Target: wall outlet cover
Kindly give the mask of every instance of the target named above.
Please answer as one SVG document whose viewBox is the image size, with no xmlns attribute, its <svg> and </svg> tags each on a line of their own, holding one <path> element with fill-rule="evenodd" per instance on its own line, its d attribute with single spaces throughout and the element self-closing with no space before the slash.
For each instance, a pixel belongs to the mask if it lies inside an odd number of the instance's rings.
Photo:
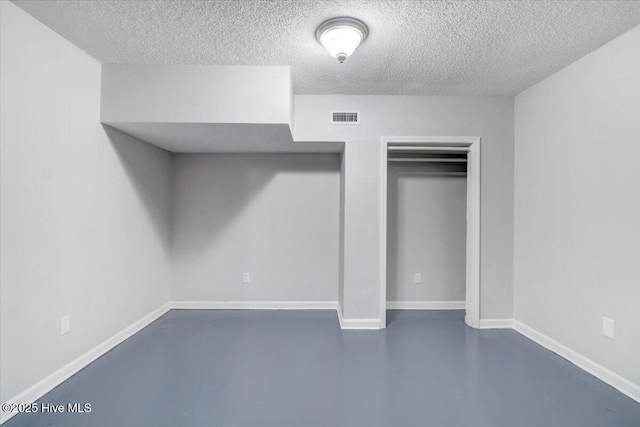
<svg viewBox="0 0 640 427">
<path fill-rule="evenodd" d="M 414 278 L 414 283 L 417 284 L 421 284 L 422 282 L 422 277 L 421 273 L 415 273 Z"/>
<path fill-rule="evenodd" d="M 69 332 L 70 328 L 70 319 L 68 314 L 60 319 L 60 334 L 63 335 Z"/>
<path fill-rule="evenodd" d="M 243 274 L 243 283 L 246 284 L 250 283 L 250 274 L 251 273 L 245 272 Z"/>
<path fill-rule="evenodd" d="M 610 338 L 610 339 L 614 339 L 614 333 L 615 325 L 614 320 L 609 318 L 603 317 L 603 330 L 602 332 L 604 336 Z"/>
</svg>

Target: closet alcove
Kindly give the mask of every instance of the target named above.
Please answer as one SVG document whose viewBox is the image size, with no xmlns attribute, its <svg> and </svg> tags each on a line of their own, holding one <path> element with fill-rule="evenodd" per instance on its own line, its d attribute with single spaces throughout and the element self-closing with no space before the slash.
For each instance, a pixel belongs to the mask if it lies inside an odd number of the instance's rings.
<svg viewBox="0 0 640 427">
<path fill-rule="evenodd" d="M 405 145 L 390 145 L 387 152 L 387 188 L 386 309 L 464 310 L 466 302 L 467 171 L 469 147 L 449 147 Z"/>
</svg>

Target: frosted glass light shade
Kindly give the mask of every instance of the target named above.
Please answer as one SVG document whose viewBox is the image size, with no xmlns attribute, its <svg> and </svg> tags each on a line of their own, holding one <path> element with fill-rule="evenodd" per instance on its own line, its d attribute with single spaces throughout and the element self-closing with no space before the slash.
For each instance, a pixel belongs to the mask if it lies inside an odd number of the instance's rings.
<svg viewBox="0 0 640 427">
<path fill-rule="evenodd" d="M 366 25 L 360 21 L 350 18 L 335 18 L 325 22 L 318 27 L 316 34 L 317 39 L 329 52 L 334 57 L 341 63 L 354 52 L 357 47 L 366 39 L 368 32 Z"/>
</svg>

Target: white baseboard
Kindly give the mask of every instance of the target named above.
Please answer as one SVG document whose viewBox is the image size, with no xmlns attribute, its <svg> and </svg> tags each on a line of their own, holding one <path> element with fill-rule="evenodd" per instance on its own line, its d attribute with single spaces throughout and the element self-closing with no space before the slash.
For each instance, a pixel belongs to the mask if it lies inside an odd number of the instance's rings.
<svg viewBox="0 0 640 427">
<path fill-rule="evenodd" d="M 343 314 L 338 302 L 334 301 L 247 301 L 171 301 L 170 304 L 171 309 L 198 309 L 257 310 L 296 310 L 325 309 L 336 310 L 338 317 L 341 329 L 380 329 L 380 319 L 347 319 L 343 318 Z"/>
<path fill-rule="evenodd" d="M 169 311 L 169 304 L 165 304 L 147 315 L 87 352 L 25 390 L 12 398 L 5 402 L 10 404 L 15 403 L 29 404 L 34 402 L 91 363 L 163 315 Z M 18 413 L 16 413 L 2 411 L 0 414 L 0 425 Z"/>
<path fill-rule="evenodd" d="M 389 310 L 464 310 L 466 307 L 466 301 L 388 301 L 385 306 Z"/>
<path fill-rule="evenodd" d="M 342 308 L 338 302 L 336 309 L 340 326 L 341 329 L 358 330 L 380 330 L 380 320 L 372 318 L 370 319 L 347 319 L 343 318 Z"/>
<path fill-rule="evenodd" d="M 350 329 L 367 330 L 365 329 L 374 330 L 380 330 L 380 320 L 375 318 L 368 319 L 366 318 L 362 318 L 348 319 L 342 318 L 341 325 L 341 329 Z"/>
<path fill-rule="evenodd" d="M 169 304 L 171 309 L 201 309 L 232 310 L 301 310 L 326 309 L 335 310 L 339 304 L 335 301 L 171 301 Z"/>
<path fill-rule="evenodd" d="M 514 325 L 514 319 L 510 318 L 505 318 L 503 319 L 480 319 L 479 329 L 513 329 Z"/>
<path fill-rule="evenodd" d="M 514 319 L 514 329 L 526 337 L 566 359 L 585 371 L 596 377 L 615 388 L 635 401 L 640 402 L 640 385 L 633 383 L 601 365 L 538 331 Z"/>
</svg>

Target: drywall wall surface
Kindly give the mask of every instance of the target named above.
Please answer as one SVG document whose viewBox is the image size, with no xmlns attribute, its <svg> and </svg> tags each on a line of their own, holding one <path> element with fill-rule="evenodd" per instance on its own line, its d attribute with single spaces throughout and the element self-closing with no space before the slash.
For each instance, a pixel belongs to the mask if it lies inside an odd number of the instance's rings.
<svg viewBox="0 0 640 427">
<path fill-rule="evenodd" d="M 294 117 L 295 127 L 294 140 L 299 141 L 379 141 L 381 136 L 480 136 L 484 138 L 492 137 L 498 139 L 493 145 L 507 145 L 502 138 L 512 142 L 512 121 L 513 97 L 422 96 L 328 95 L 294 95 Z M 360 125 L 342 124 L 331 124 L 331 111 L 360 111 Z"/>
<path fill-rule="evenodd" d="M 515 284 L 514 313 L 516 319 L 640 386 L 640 217 L 640 26 L 614 40 L 517 96 L 515 100 L 516 124 L 515 171 Z M 615 320 L 615 340 L 602 336 L 603 316 Z"/>
<path fill-rule="evenodd" d="M 345 169 L 345 164 L 344 147 L 343 151 L 340 155 L 341 162 L 340 163 L 340 191 L 339 214 L 339 273 L 338 296 L 338 302 L 340 306 L 340 310 L 344 305 L 344 253 L 345 221 L 345 181 L 344 177 Z"/>
<path fill-rule="evenodd" d="M 380 285 L 381 281 L 379 264 L 380 250 L 380 222 L 381 218 L 380 179 L 380 157 L 381 151 L 379 145 L 366 142 L 350 141 L 345 144 L 344 157 L 344 230 L 344 285 L 343 317 L 347 319 L 377 319 L 380 315 Z"/>
<path fill-rule="evenodd" d="M 173 251 L 172 300 L 192 301 L 338 301 L 339 248 L 340 158 L 337 154 L 180 154 L 174 157 L 173 210 Z M 250 272 L 250 283 L 243 284 L 243 272 Z"/>
<path fill-rule="evenodd" d="M 170 154 L 100 124 L 100 64 L 10 2 L 2 1 L 0 5 L 1 165 L 0 240 L 2 257 L 0 271 L 1 315 L 1 401 L 5 402 L 167 302 L 169 297 L 170 225 Z M 59 320 L 66 315 L 70 315 L 70 331 L 61 337 Z"/>
<path fill-rule="evenodd" d="M 387 223 L 387 301 L 465 301 L 466 260 L 466 176 L 449 175 L 466 168 L 459 164 L 409 163 L 389 163 L 387 179 L 388 186 Z M 416 283 L 415 273 L 421 274 L 420 283 Z"/>
<path fill-rule="evenodd" d="M 289 66 L 258 67 L 246 66 L 203 66 L 131 65 L 103 64 L 102 72 L 101 120 L 106 123 L 117 122 L 241 123 L 250 124 L 290 124 L 291 114 L 291 77 Z"/>
<path fill-rule="evenodd" d="M 384 96 L 307 95 L 296 95 L 294 104 L 295 140 L 324 141 L 358 141 L 378 145 L 382 136 L 477 136 L 481 137 L 481 281 L 481 318 L 512 318 L 513 295 L 512 290 L 513 258 L 513 98 L 507 97 Z M 330 125 L 330 111 L 341 110 L 360 110 L 361 125 Z M 379 262 L 372 264 L 360 265 L 359 268 L 379 270 Z M 370 186 L 370 191 L 380 192 L 379 187 Z M 371 164 L 374 169 L 380 166 Z"/>
</svg>

